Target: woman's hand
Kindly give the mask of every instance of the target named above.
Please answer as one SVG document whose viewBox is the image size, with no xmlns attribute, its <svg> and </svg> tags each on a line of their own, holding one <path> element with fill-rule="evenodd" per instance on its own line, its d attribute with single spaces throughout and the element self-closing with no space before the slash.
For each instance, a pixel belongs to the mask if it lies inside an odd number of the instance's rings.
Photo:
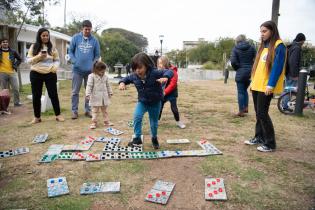
<svg viewBox="0 0 315 210">
<path fill-rule="evenodd" d="M 121 82 L 119 85 L 119 90 L 126 90 L 126 87 L 125 83 Z"/>
<path fill-rule="evenodd" d="M 39 55 L 42 61 L 43 60 L 46 58 L 47 58 L 47 52 L 45 53 L 40 52 Z"/>
<path fill-rule="evenodd" d="M 267 86 L 265 91 L 265 95 L 267 95 L 267 96 L 272 94 L 273 92 L 273 88 Z"/>
<path fill-rule="evenodd" d="M 158 79 L 156 81 L 162 84 L 167 82 L 168 80 L 168 78 L 164 78 L 166 77 Z"/>
</svg>

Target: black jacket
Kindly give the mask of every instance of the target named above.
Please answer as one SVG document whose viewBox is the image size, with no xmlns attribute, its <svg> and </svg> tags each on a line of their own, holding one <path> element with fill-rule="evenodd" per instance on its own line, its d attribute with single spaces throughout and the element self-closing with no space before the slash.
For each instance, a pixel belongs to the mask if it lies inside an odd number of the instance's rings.
<svg viewBox="0 0 315 210">
<path fill-rule="evenodd" d="M 143 81 L 134 73 L 126 77 L 119 81 L 119 83 L 123 82 L 127 85 L 133 83 L 135 86 L 137 90 L 138 94 L 138 101 L 142 102 L 145 104 L 153 104 L 158 102 L 162 100 L 163 98 L 163 93 L 161 84 L 155 80 L 162 78 L 162 77 L 166 77 L 169 79 L 173 77 L 173 73 L 172 70 L 159 70 L 151 68 L 147 71 L 145 80 Z"/>
<path fill-rule="evenodd" d="M 256 55 L 256 51 L 254 47 L 247 42 L 245 41 L 244 41 L 239 43 L 233 48 L 230 60 L 231 60 L 231 64 L 233 68 L 236 72 L 235 81 L 238 82 L 242 82 L 246 81 L 250 79 L 252 66 L 254 62 L 254 59 Z"/>
<path fill-rule="evenodd" d="M 293 77 L 298 77 L 300 68 L 301 66 L 301 60 L 302 50 L 301 45 L 295 42 L 293 42 L 286 48 L 288 49 L 286 71 L 286 76 Z"/>
<path fill-rule="evenodd" d="M 19 54 L 14 50 L 10 48 L 9 49 L 9 58 L 11 61 L 13 69 L 15 69 L 15 71 L 17 71 L 17 67 L 19 66 L 22 61 L 22 60 Z M 2 52 L 4 52 L 6 51 L 0 48 L 0 62 L 2 62 Z"/>
</svg>

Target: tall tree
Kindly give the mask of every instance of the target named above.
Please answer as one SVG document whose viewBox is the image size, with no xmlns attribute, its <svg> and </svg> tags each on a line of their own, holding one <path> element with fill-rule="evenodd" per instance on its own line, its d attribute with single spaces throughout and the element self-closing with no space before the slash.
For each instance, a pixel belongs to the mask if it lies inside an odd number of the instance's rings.
<svg viewBox="0 0 315 210">
<path fill-rule="evenodd" d="M 65 26 L 61 27 L 55 27 L 51 29 L 68 35 L 71 36 L 80 31 L 81 31 L 82 23 L 82 21 L 87 19 L 91 20 L 93 26 L 92 29 L 94 34 L 96 33 L 104 27 L 105 23 L 106 22 L 98 19 L 99 18 L 91 17 L 87 17 L 83 15 L 77 14 L 72 14 L 71 22 Z"/>
<path fill-rule="evenodd" d="M 130 62 L 132 57 L 137 53 L 139 52 L 139 49 L 131 42 L 123 37 L 121 34 L 117 33 L 106 33 L 99 37 L 101 48 L 101 54 L 102 58 L 105 62 L 111 66 L 113 66 L 117 63 L 119 62 L 125 65 L 125 64 Z"/>
<path fill-rule="evenodd" d="M 104 30 L 102 33 L 102 35 L 104 35 L 108 33 L 117 33 L 119 34 L 127 40 L 134 44 L 138 49 L 140 51 L 144 51 L 148 44 L 147 38 L 140 34 L 134 32 L 119 28 L 111 28 Z"/>
<path fill-rule="evenodd" d="M 59 3 L 61 1 L 59 0 L 22 0 L 24 1 L 16 0 L 2 0 L 3 4 L 4 5 L 2 5 L 5 10 L 6 22 L 11 23 L 18 24 L 23 22 L 38 25 L 45 25 L 45 26 L 49 25 L 49 24 L 45 17 L 45 4 L 55 5 Z"/>
</svg>

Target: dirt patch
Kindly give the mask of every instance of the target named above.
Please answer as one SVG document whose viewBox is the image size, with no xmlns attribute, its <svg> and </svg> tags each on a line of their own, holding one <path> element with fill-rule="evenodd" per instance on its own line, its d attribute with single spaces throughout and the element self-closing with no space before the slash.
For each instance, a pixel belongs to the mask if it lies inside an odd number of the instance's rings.
<svg viewBox="0 0 315 210">
<path fill-rule="evenodd" d="M 25 118 L 29 118 L 29 120 L 30 121 L 33 119 L 28 117 L 31 117 L 30 116 L 30 112 L 34 111 L 27 105 L 23 105 L 19 107 L 15 107 L 11 106 L 10 105 L 9 110 L 12 113 L 9 115 L 5 114 L 1 114 L 0 117 L 0 126 L 5 125 L 13 121 L 16 122 L 23 120 L 27 119 Z"/>
</svg>

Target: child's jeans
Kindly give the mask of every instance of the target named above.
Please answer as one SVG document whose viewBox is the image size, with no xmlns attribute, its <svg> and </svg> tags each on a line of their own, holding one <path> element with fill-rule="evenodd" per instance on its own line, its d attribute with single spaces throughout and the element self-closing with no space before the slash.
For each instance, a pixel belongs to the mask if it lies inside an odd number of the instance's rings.
<svg viewBox="0 0 315 210">
<path fill-rule="evenodd" d="M 135 109 L 134 114 L 134 131 L 135 137 L 141 137 L 142 133 L 142 120 L 145 113 L 148 112 L 149 116 L 151 133 L 152 137 L 157 137 L 158 121 L 160 111 L 161 107 L 161 102 L 156 102 L 158 103 L 148 105 L 141 102 L 138 102 Z"/>
<path fill-rule="evenodd" d="M 99 114 L 100 109 L 103 115 L 104 122 L 107 122 L 108 124 L 109 120 L 107 109 L 107 106 L 93 106 L 92 109 L 92 121 L 93 123 L 97 123 L 97 118 Z"/>
</svg>

